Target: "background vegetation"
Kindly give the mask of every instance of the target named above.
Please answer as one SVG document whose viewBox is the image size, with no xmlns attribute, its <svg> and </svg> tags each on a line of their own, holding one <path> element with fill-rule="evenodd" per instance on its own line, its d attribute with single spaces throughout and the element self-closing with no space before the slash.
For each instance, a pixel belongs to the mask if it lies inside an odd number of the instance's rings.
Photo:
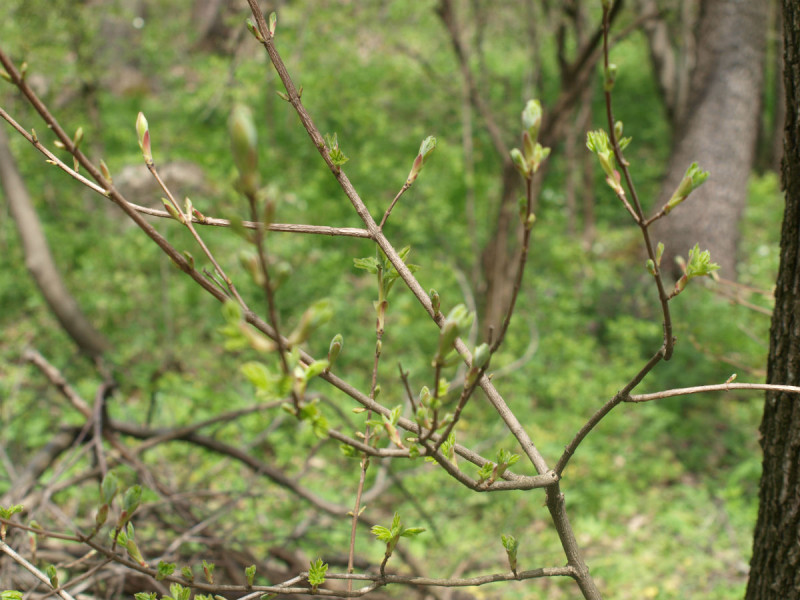
<svg viewBox="0 0 800 600">
<path fill-rule="evenodd" d="M 243 27 L 246 6 L 235 7 L 220 39 L 198 39 L 190 2 L 144 2 L 144 17 L 125 3 L 91 3 L 6 1 L 0 11 L 0 37 L 6 50 L 27 61 L 32 79 L 66 126 L 83 126 L 90 155 L 104 158 L 113 174 L 147 179 L 133 127 L 139 109 L 148 115 L 158 164 L 188 162 L 202 169 L 202 180 L 185 182 L 186 193 L 203 213 L 222 216 L 243 212 L 228 142 L 227 121 L 234 102 L 246 102 L 258 114 L 262 175 L 277 203 L 278 222 L 359 226 L 354 213 L 284 101 L 275 95 L 275 75 Z M 492 236 L 501 164 L 473 114 L 474 171 L 464 164 L 462 91 L 455 57 L 431 2 L 319 2 L 289 2 L 279 7 L 279 45 L 321 130 L 337 134 L 349 161 L 345 169 L 374 215 L 380 215 L 404 180 L 420 139 L 433 133 L 440 144 L 414 188 L 402 198 L 386 230 L 396 247 L 410 245 L 423 287 L 436 287 L 447 306 L 474 300 L 471 282 L 476 247 Z M 756 511 L 760 457 L 757 441 L 762 395 L 698 396 L 622 408 L 605 421 L 571 462 L 563 484 L 574 525 L 594 575 L 610 598 L 731 598 L 743 592 Z M 650 288 L 634 229 L 597 171 L 591 236 L 579 211 L 565 202 L 566 181 L 581 165 L 565 160 L 563 145 L 554 147 L 539 199 L 533 245 L 514 328 L 492 364 L 496 382 L 546 456 L 557 456 L 574 431 L 646 361 L 662 334 L 657 299 Z M 224 351 L 222 312 L 112 207 L 54 171 L 19 138 L 11 141 L 58 262 L 80 304 L 113 345 L 112 361 L 121 385 L 109 407 L 115 419 L 168 425 L 184 423 L 255 403 L 254 390 L 237 369 L 249 353 Z M 751 382 L 764 379 L 770 289 L 775 281 L 781 200 L 775 173 L 764 171 L 751 177 L 738 281 L 766 294 L 735 289 L 735 294 L 761 311 L 722 296 L 727 286 L 694 286 L 673 304 L 679 342 L 674 358 L 646 380 L 642 392 L 726 380 L 734 371 Z M 448 574 L 505 564 L 500 532 L 521 539 L 520 562 L 531 567 L 563 561 L 545 509 L 520 495 L 470 494 L 422 461 L 371 470 L 367 488 L 381 489 L 369 506 L 388 521 L 395 509 L 429 533 L 407 544 L 432 572 Z M 79 420 L 35 370 L 19 359 L 26 346 L 42 351 L 86 398 L 94 397 L 98 376 L 61 331 L 27 274 L 13 222 L 4 213 L 0 229 L 0 446 L 0 495 L 11 491 L 14 471 L 61 426 Z M 263 556 L 276 545 L 328 560 L 346 553 L 350 521 L 321 516 L 230 462 L 175 444 L 145 458 L 187 495 L 200 518 L 212 516 L 233 547 Z M 338 367 L 354 385 L 368 389 L 374 343 L 373 280 L 353 268 L 353 259 L 374 253 L 368 240 L 274 235 L 270 247 L 291 272 L 277 295 L 284 321 L 294 322 L 296 308 L 329 297 L 334 317 L 309 343 L 313 355 L 324 356 L 331 336 L 342 332 L 346 343 Z M 240 441 L 330 501 L 350 505 L 358 477 L 358 465 L 287 415 L 270 411 L 213 428 L 213 437 Z M 517 3 L 485 15 L 481 93 L 492 102 L 511 141 L 525 100 L 534 95 L 552 103 L 558 91 L 554 48 L 546 37 L 536 58 L 543 85 L 537 89 Z M 628 152 L 643 199 L 655 198 L 669 152 L 669 132 L 646 56 L 646 41 L 634 30 L 613 49 L 620 76 L 615 90 L 616 112 L 634 141 Z M 402 395 L 398 360 L 414 382 L 427 383 L 437 336 L 406 289 L 393 290 L 380 375 L 383 394 Z M 473 401 L 459 432 L 488 456 L 511 443 L 488 406 Z M 572 583 L 548 580 L 469 592 L 478 597 L 569 598 Z M 52 498 L 77 520 L 86 519 L 97 498 L 94 483 L 59 488 Z M 207 229 L 203 235 L 232 274 L 246 281 L 238 260 L 243 242 L 229 231 Z M 347 430 L 360 422 L 343 398 L 317 384 L 327 418 Z M 10 88 L 0 88 L 0 103 L 29 127 L 39 124 Z M 158 219 L 154 225 L 180 248 L 193 245 L 177 224 Z M 46 486 L 58 486 L 90 459 L 77 453 L 72 465 L 49 475 Z M 358 553 L 379 563 L 384 549 L 363 537 Z M 599 92 L 591 107 L 595 127 L 604 123 Z M 145 192 L 139 202 L 160 205 L 156 192 Z M 143 528 L 140 537 L 158 540 L 157 527 Z M 59 521 L 55 511 L 35 516 L 42 523 Z M 618 28 L 623 31 L 633 16 L 622 15 Z M 158 514 L 157 498 L 149 497 L 149 509 Z"/>
</svg>

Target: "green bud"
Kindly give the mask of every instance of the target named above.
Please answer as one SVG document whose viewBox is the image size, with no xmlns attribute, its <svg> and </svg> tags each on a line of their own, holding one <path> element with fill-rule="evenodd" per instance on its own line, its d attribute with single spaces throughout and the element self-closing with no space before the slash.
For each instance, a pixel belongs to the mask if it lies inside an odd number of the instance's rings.
<svg viewBox="0 0 800 600">
<path fill-rule="evenodd" d="M 182 214 L 177 211 L 171 202 L 167 199 L 162 197 L 161 200 L 166 210 L 170 215 L 174 219 L 182 223 L 185 223 L 185 220 Z"/>
<path fill-rule="evenodd" d="M 541 103 L 537 100 L 529 100 L 522 112 L 522 119 L 523 127 L 530 136 L 533 143 L 538 139 L 538 134 L 541 126 L 542 116 L 542 110 Z"/>
<path fill-rule="evenodd" d="M 140 504 L 142 493 L 142 489 L 140 485 L 134 485 L 127 489 L 123 497 L 123 508 L 129 515 L 133 514 Z"/>
<path fill-rule="evenodd" d="M 529 179 L 531 175 L 530 168 L 528 163 L 525 159 L 522 152 L 518 148 L 513 148 L 510 152 L 510 156 L 515 167 L 524 178 Z"/>
<path fill-rule="evenodd" d="M 102 498 L 105 504 L 111 504 L 118 490 L 118 479 L 116 475 L 113 471 L 109 471 L 103 479 L 101 486 L 101 490 Z"/>
<path fill-rule="evenodd" d="M 473 354 L 472 368 L 478 369 L 482 369 L 487 366 L 491 357 L 491 350 L 489 344 L 483 343 L 476 348 Z"/>
<path fill-rule="evenodd" d="M 45 572 L 48 577 L 50 584 L 53 588 L 59 588 L 59 581 L 57 571 L 55 565 L 49 564 L 46 569 Z"/>
<path fill-rule="evenodd" d="M 445 357 L 451 349 L 453 344 L 462 331 L 466 330 L 471 324 L 474 317 L 462 303 L 453 308 L 445 319 L 442 325 L 438 349 L 434 359 L 434 365 L 443 363 Z"/>
<path fill-rule="evenodd" d="M 698 163 L 693 162 L 688 168 L 678 187 L 664 208 L 664 215 L 669 214 L 670 211 L 682 202 L 696 189 L 705 182 L 710 173 L 699 168 Z"/>
<path fill-rule="evenodd" d="M 145 161 L 148 166 L 152 165 L 153 161 L 148 123 L 143 113 L 139 112 L 137 117 L 136 126 L 139 144 Z"/>
<path fill-rule="evenodd" d="M 537 172 L 540 167 L 541 163 L 549 156 L 551 149 L 547 147 L 543 147 L 538 142 L 535 146 L 532 161 L 531 160 L 533 172 Z"/>
<path fill-rule="evenodd" d="M 96 515 L 95 522 L 97 528 L 101 527 L 106 521 L 108 516 L 109 510 L 109 504 L 103 504 L 99 509 Z"/>
<path fill-rule="evenodd" d="M 415 181 L 428 158 L 436 147 L 437 142 L 436 138 L 432 136 L 429 136 L 422 141 L 418 154 L 415 159 L 407 179 L 406 185 L 410 185 Z"/>
<path fill-rule="evenodd" d="M 522 151 L 527 163 L 529 164 L 533 161 L 536 149 L 536 143 L 528 131 L 524 131 L 522 135 L 523 145 Z"/>
<path fill-rule="evenodd" d="M 426 386 L 422 386 L 419 396 L 419 402 L 421 406 L 428 406 L 432 397 L 429 388 Z"/>
<path fill-rule="evenodd" d="M 73 145 L 76 150 L 80 145 L 83 140 L 84 136 L 84 131 L 82 127 L 83 126 L 79 126 L 75 133 L 73 137 Z"/>
<path fill-rule="evenodd" d="M 258 41 L 262 43 L 265 41 L 263 37 L 256 26 L 250 18 L 246 18 L 246 24 L 247 28 L 254 37 Z"/>
<path fill-rule="evenodd" d="M 100 166 L 101 172 L 104 178 L 109 184 L 113 184 L 112 176 L 108 167 L 105 162 L 101 158 L 100 162 Z"/>
<path fill-rule="evenodd" d="M 656 275 L 656 268 L 655 263 L 652 259 L 648 259 L 646 262 L 646 267 L 649 273 L 654 276 Z"/>
<path fill-rule="evenodd" d="M 664 250 L 665 246 L 662 242 L 658 242 L 656 250 L 656 257 L 655 261 L 657 266 L 660 266 L 662 257 Z"/>
<path fill-rule="evenodd" d="M 182 251 L 183 256 L 185 257 L 189 265 L 193 270 L 195 266 L 195 263 L 193 255 L 188 251 L 184 250 L 185 251 Z"/>
<path fill-rule="evenodd" d="M 506 551 L 510 569 L 516 575 L 517 571 L 517 567 L 518 541 L 511 535 L 502 534 L 501 539 L 502 543 Z"/>
<path fill-rule="evenodd" d="M 329 371 L 331 367 L 337 359 L 343 345 L 343 336 L 338 332 L 331 341 L 329 348 L 328 356 L 328 360 L 329 364 L 326 371 Z"/>
<path fill-rule="evenodd" d="M 259 178 L 257 170 L 258 155 L 257 150 L 257 133 L 251 110 L 245 105 L 237 104 L 232 111 L 229 121 L 229 128 L 231 140 L 231 146 L 233 159 L 239 173 L 238 187 L 241 192 L 249 196 L 254 196 L 256 192 Z"/>
<path fill-rule="evenodd" d="M 245 572 L 247 584 L 248 587 L 252 587 L 256 570 L 256 565 L 251 565 L 245 568 Z"/>
<path fill-rule="evenodd" d="M 604 91 L 609 92 L 613 89 L 615 82 L 617 74 L 617 65 L 612 63 L 605 69 L 604 86 Z"/>
<path fill-rule="evenodd" d="M 277 20 L 277 16 L 274 11 L 269 14 L 268 21 L 268 28 L 271 36 L 274 37 L 276 29 Z"/>
<path fill-rule="evenodd" d="M 440 298 L 438 293 L 434 288 L 429 291 L 430 300 L 431 298 L 432 307 L 434 315 L 438 314 L 440 310 Z"/>
</svg>

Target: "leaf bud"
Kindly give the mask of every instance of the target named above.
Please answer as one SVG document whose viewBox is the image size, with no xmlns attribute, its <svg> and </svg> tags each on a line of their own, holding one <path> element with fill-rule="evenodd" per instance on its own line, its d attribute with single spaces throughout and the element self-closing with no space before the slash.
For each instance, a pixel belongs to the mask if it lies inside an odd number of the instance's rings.
<svg viewBox="0 0 800 600">
<path fill-rule="evenodd" d="M 434 315 L 439 314 L 440 310 L 440 298 L 438 292 L 434 289 L 430 289 L 429 294 L 430 298 Z"/>
<path fill-rule="evenodd" d="M 248 196 L 255 195 L 258 183 L 257 163 L 258 159 L 257 148 L 257 133 L 251 110 L 245 105 L 237 104 L 232 111 L 229 121 L 229 128 L 231 140 L 231 146 L 233 159 L 239 173 L 238 187 L 241 192 Z"/>
<path fill-rule="evenodd" d="M 330 369 L 338 357 L 339 354 L 343 345 L 343 337 L 341 333 L 337 333 L 332 339 L 329 347 L 328 358 L 328 367 L 326 368 L 326 372 L 330 371 Z"/>
<path fill-rule="evenodd" d="M 530 170 L 529 164 L 525 159 L 521 151 L 517 148 L 513 148 L 510 152 L 510 156 L 515 167 L 524 178 L 529 179 L 531 175 Z"/>
<path fill-rule="evenodd" d="M 146 163 L 149 166 L 153 164 L 151 145 L 148 122 L 143 113 L 139 112 L 137 117 L 136 126 L 139 144 Z"/>
<path fill-rule="evenodd" d="M 524 129 L 530 136 L 532 142 L 535 142 L 538 138 L 538 134 L 541 126 L 542 116 L 542 110 L 541 103 L 537 100 L 529 100 L 522 112 L 522 121 Z"/>
<path fill-rule="evenodd" d="M 101 158 L 100 162 L 100 166 L 101 172 L 104 178 L 109 184 L 113 184 L 112 176 L 108 167 L 105 162 Z"/>
<path fill-rule="evenodd" d="M 277 16 L 274 11 L 269 14 L 268 21 L 268 28 L 271 36 L 274 37 L 276 29 L 277 21 Z"/>
<path fill-rule="evenodd" d="M 487 366 L 491 357 L 491 350 L 489 344 L 483 343 L 475 349 L 473 356 L 472 367 L 476 369 L 482 369 Z"/>
<path fill-rule="evenodd" d="M 262 43 L 265 41 L 259 30 L 250 18 L 246 18 L 246 24 L 247 28 L 254 37 L 258 41 Z"/>
</svg>

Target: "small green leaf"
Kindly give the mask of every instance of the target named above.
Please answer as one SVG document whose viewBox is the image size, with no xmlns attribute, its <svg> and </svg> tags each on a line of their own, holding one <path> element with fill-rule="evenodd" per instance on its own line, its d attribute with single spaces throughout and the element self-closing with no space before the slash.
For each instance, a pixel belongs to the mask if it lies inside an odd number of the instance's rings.
<svg viewBox="0 0 800 600">
<path fill-rule="evenodd" d="M 160 581 L 173 574 L 176 568 L 176 564 L 172 563 L 167 563 L 163 561 L 159 561 L 157 567 L 157 571 L 156 580 Z"/>
<path fill-rule="evenodd" d="M 311 561 L 310 565 L 308 579 L 309 583 L 314 591 L 325 582 L 325 577 L 328 567 L 328 565 L 319 558 L 315 561 Z"/>
<path fill-rule="evenodd" d="M 392 535 L 391 531 L 385 527 L 378 525 L 376 525 L 371 528 L 371 531 L 376 537 L 379 541 L 387 542 L 391 539 Z"/>
<path fill-rule="evenodd" d="M 13 505 L 6 508 L 0 506 L 0 517 L 7 520 L 11 519 L 12 515 L 23 511 L 23 505 Z"/>
<path fill-rule="evenodd" d="M 204 576 L 206 580 L 210 585 L 214 583 L 213 571 L 214 573 L 215 563 L 209 563 L 205 560 L 203 560 L 202 565 Z"/>
<path fill-rule="evenodd" d="M 248 587 L 252 587 L 256 571 L 256 565 L 251 565 L 245 568 L 245 574 Z"/>
</svg>

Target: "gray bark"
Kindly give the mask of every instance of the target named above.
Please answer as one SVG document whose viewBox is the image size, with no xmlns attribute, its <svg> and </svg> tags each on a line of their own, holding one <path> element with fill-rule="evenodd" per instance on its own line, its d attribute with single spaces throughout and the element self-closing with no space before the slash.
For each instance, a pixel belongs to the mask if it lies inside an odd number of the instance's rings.
<svg viewBox="0 0 800 600">
<path fill-rule="evenodd" d="M 692 74 L 689 100 L 681 121 L 677 125 L 671 158 L 657 206 L 661 206 L 676 188 L 688 166 L 695 161 L 712 175 L 707 182 L 656 227 L 656 238 L 666 243 L 665 265 L 669 270 L 675 255 L 685 256 L 696 243 L 710 250 L 712 259 L 721 265 L 720 276 L 734 280 L 738 239 L 738 224 L 746 203 L 747 180 L 754 161 L 760 114 L 765 54 L 767 3 L 761 1 L 703 0 L 698 24 L 696 66 Z"/>
</svg>

